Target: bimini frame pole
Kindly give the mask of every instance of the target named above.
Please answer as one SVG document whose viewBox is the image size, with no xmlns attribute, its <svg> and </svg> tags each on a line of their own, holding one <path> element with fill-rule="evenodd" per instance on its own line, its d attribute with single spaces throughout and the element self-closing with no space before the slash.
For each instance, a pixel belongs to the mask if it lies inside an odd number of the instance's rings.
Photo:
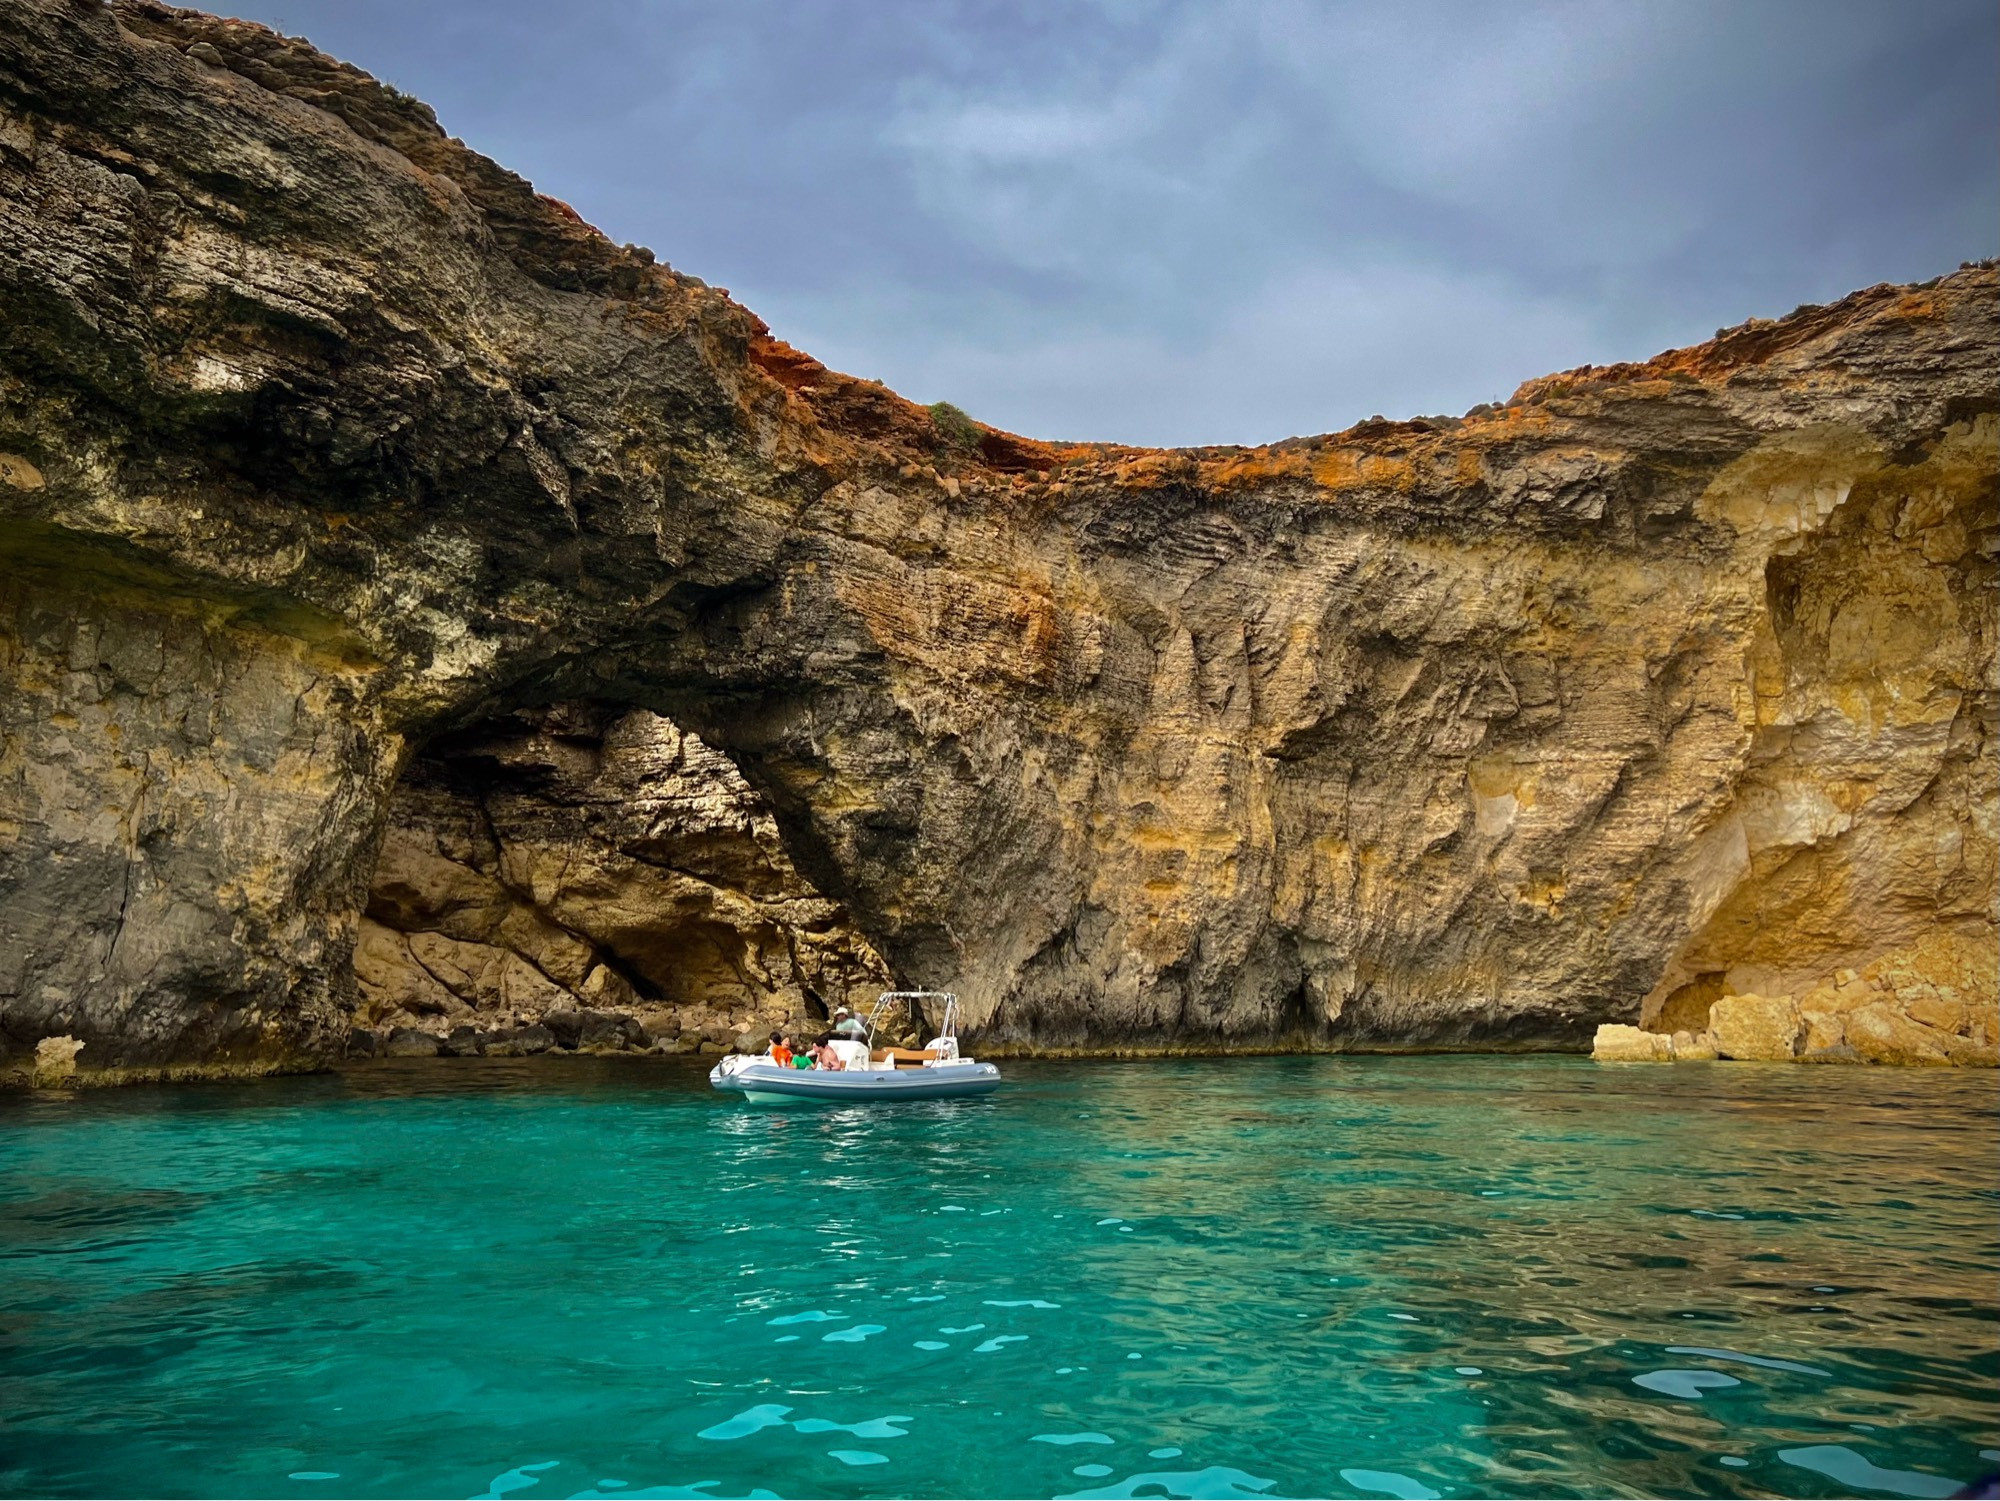
<svg viewBox="0 0 2000 1501">
<path fill-rule="evenodd" d="M 878 1023 L 889 1007 L 895 1002 L 918 1003 L 929 1000 L 938 1000 L 944 1002 L 939 1037 L 955 1037 L 957 998 L 953 992 L 915 991 L 881 993 L 870 1014 L 868 1043 L 873 1048 Z M 917 1006 L 919 1022 L 923 1020 L 922 1008 Z"/>
</svg>

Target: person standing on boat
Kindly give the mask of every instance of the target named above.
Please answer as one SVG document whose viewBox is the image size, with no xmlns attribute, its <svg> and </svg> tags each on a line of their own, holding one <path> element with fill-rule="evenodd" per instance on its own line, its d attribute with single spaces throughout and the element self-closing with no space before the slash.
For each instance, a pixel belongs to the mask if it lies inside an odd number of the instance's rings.
<svg viewBox="0 0 2000 1501">
<path fill-rule="evenodd" d="M 868 1031 L 866 1024 L 846 1007 L 836 1008 L 831 1029 L 832 1035 L 838 1038 L 846 1038 L 863 1042 L 867 1041 Z"/>
</svg>

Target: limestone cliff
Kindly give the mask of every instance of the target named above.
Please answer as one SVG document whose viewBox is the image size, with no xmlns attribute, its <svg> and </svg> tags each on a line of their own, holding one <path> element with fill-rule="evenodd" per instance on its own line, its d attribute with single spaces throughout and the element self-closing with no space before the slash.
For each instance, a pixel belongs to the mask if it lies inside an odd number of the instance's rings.
<svg viewBox="0 0 2000 1501">
<path fill-rule="evenodd" d="M 397 778 L 477 726 L 562 704 L 662 716 L 728 756 L 771 812 L 788 862 L 903 980 L 958 989 L 985 1047 L 1581 1046 L 1597 1023 L 1653 1019 L 1731 990 L 1795 994 L 1939 934 L 1993 944 L 1997 274 L 1982 264 L 1919 288 L 1879 287 L 1650 361 L 1530 382 L 1502 407 L 1239 450 L 1054 446 L 951 423 L 784 346 L 723 293 L 604 239 L 558 203 L 443 134 L 425 107 L 266 29 L 146 4 L 0 0 L 0 1031 L 17 1055 L 68 1034 L 86 1071 L 289 1067 L 336 1051 L 357 998 L 351 959 Z"/>
<path fill-rule="evenodd" d="M 728 760 L 645 709 L 614 714 L 567 704 L 439 737 L 405 774 L 393 797 L 355 953 L 360 1024 L 375 1031 L 406 1027 L 432 1032 L 538 1023 L 552 1011 L 595 1010 L 636 1017 L 651 1036 L 726 1044 L 747 1031 L 827 1014 L 838 1004 L 864 1009 L 889 982 L 886 968 L 837 907 L 804 883 L 783 851 L 772 817 Z"/>
</svg>

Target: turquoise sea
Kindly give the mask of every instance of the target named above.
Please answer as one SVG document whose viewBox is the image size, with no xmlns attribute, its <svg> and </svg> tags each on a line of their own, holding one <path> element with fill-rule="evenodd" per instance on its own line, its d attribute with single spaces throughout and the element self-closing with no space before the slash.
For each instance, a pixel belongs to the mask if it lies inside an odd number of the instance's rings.
<svg viewBox="0 0 2000 1501">
<path fill-rule="evenodd" d="M 1974 1073 L 1744 1066 L 1606 1067 L 1575 1058 L 1432 1057 L 1007 1064 L 1010 1086 L 989 1101 L 785 1110 L 721 1096 L 683 1059 L 440 1060 L 271 1082 L 0 1099 L 0 1493 L 64 1496 L 943 1497 L 1940 1496 L 2000 1464 L 1995 1079 Z"/>
</svg>

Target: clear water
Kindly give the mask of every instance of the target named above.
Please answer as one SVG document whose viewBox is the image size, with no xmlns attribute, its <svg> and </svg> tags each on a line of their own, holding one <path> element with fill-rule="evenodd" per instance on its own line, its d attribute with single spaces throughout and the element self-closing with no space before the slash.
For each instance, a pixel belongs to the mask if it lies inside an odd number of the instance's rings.
<svg viewBox="0 0 2000 1501">
<path fill-rule="evenodd" d="M 770 1109 L 711 1094 L 699 1072 L 670 1060 L 440 1061 L 253 1084 L 0 1101 L 0 1491 L 61 1496 L 909 1496 L 1937 1495 L 2000 1465 L 1994 1079 L 1955 1072 L 1596 1066 L 1585 1060 L 1430 1057 L 1009 1066 L 1010 1087 L 988 1102 Z"/>
</svg>

